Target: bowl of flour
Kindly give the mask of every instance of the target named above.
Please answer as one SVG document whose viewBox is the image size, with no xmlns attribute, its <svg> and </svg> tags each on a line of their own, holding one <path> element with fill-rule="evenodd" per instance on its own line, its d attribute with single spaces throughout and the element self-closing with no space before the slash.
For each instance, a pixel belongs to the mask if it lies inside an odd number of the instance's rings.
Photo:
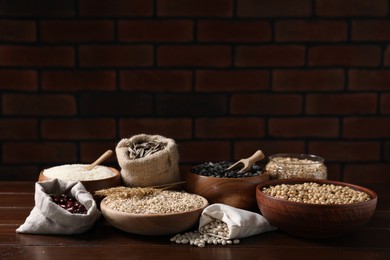
<svg viewBox="0 0 390 260">
<path fill-rule="evenodd" d="M 39 175 L 38 181 L 43 181 L 57 178 L 66 181 L 80 181 L 91 194 L 93 195 L 96 190 L 105 189 L 121 185 L 121 177 L 120 173 L 117 169 L 100 165 L 95 166 L 93 169 L 89 170 L 87 168 L 88 164 L 66 164 L 64 165 L 56 166 L 43 170 Z"/>
</svg>

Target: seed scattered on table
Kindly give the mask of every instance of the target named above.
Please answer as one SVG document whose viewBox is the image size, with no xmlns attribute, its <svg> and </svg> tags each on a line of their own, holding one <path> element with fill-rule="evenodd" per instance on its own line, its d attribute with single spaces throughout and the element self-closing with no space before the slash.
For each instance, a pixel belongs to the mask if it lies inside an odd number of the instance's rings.
<svg viewBox="0 0 390 260">
<path fill-rule="evenodd" d="M 283 184 L 275 185 L 263 188 L 262 192 L 270 196 L 287 200 L 297 202 L 307 203 L 314 204 L 349 204 L 367 201 L 370 200 L 370 196 L 366 193 L 361 191 L 355 190 L 347 186 L 338 185 L 330 184 L 320 184 L 313 182 L 307 182 L 300 184 Z"/>
<path fill-rule="evenodd" d="M 241 240 L 237 239 L 228 239 L 229 231 L 228 227 L 226 223 L 220 220 L 215 219 L 200 229 L 200 231 L 197 230 L 192 232 L 188 232 L 183 234 L 177 234 L 169 240 L 172 242 L 174 242 L 177 244 L 189 244 L 193 246 L 201 247 L 205 247 L 207 245 L 223 245 L 223 246 L 235 244 L 239 244 Z"/>
</svg>

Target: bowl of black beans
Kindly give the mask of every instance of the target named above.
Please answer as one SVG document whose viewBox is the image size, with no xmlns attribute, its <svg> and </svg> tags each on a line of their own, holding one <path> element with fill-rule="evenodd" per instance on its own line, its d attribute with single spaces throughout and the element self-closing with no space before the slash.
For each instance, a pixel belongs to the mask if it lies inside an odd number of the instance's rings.
<svg viewBox="0 0 390 260">
<path fill-rule="evenodd" d="M 249 170 L 243 173 L 239 173 L 239 169 L 235 169 L 229 170 L 228 167 L 232 165 L 232 162 L 223 161 L 221 162 L 206 162 L 192 167 L 190 171 L 184 173 L 184 178 L 186 182 L 186 191 L 197 194 L 206 198 L 210 204 L 215 203 L 222 203 L 230 206 L 247 210 L 258 210 L 256 198 L 256 186 L 261 183 L 269 180 L 269 175 L 263 171 L 262 167 L 254 163 Z"/>
</svg>

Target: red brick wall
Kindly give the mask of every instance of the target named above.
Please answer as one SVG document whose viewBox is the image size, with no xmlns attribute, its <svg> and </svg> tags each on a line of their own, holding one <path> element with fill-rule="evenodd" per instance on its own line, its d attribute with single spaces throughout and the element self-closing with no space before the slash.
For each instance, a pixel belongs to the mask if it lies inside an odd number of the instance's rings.
<svg viewBox="0 0 390 260">
<path fill-rule="evenodd" d="M 390 182 L 390 17 L 388 0 L 206 0 L 117 0 L 107 1 L 85 0 L 48 0 L 32 1 L 1 0 L 0 5 L 0 79 L 1 100 L 0 139 L 1 153 L 0 180 L 34 180 L 42 168 L 65 163 L 91 162 L 107 149 L 114 149 L 119 139 L 139 133 L 161 134 L 175 139 L 179 146 L 181 166 L 207 161 L 233 160 L 248 156 L 257 149 L 261 149 L 268 155 L 281 152 L 310 153 L 322 156 L 326 159 L 330 178 L 368 185 Z M 115 157 L 109 162 L 115 165 Z"/>
</svg>

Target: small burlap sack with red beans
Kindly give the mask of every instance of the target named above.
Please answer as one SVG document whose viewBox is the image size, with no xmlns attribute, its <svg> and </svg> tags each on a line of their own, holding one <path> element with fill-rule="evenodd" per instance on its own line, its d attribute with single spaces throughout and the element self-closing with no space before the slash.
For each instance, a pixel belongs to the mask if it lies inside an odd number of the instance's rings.
<svg viewBox="0 0 390 260">
<path fill-rule="evenodd" d="M 160 135 L 154 135 L 141 134 L 130 137 L 132 138 L 123 138 L 116 146 L 116 153 L 119 164 L 121 168 L 121 173 L 123 184 L 129 187 L 147 187 L 168 184 L 180 181 L 179 163 L 179 155 L 177 146 L 174 140 Z M 139 144 L 145 142 L 159 142 L 164 144 L 164 148 L 154 153 L 149 154 L 144 157 L 134 159 L 130 158 L 129 148 L 131 144 Z"/>
</svg>

